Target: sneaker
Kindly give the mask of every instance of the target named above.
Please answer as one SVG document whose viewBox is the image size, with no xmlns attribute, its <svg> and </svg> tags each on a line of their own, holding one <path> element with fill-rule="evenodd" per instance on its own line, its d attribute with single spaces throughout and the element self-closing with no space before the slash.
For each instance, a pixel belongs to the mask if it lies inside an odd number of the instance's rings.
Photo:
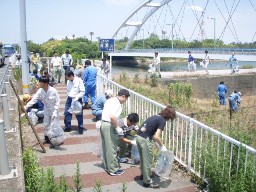
<svg viewBox="0 0 256 192">
<path fill-rule="evenodd" d="M 121 163 L 126 163 L 127 161 L 128 160 L 124 157 L 122 158 L 118 158 L 118 161 Z"/>
<path fill-rule="evenodd" d="M 117 171 L 113 173 L 108 173 L 112 176 L 120 175 L 124 174 L 124 171 L 123 170 L 117 170 Z"/>
<path fill-rule="evenodd" d="M 79 129 L 79 134 L 83 134 L 84 130 L 85 129 Z"/>
<path fill-rule="evenodd" d="M 71 130 L 71 128 L 64 128 L 64 132 L 70 132 Z"/>
<path fill-rule="evenodd" d="M 144 183 L 143 182 L 143 186 L 147 188 L 159 188 L 160 187 L 159 184 L 153 183 L 148 184 Z"/>
</svg>

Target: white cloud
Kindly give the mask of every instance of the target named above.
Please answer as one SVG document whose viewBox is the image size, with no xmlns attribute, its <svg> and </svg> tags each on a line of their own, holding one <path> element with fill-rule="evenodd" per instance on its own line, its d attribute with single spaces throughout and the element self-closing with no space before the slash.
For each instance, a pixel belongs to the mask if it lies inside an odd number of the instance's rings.
<svg viewBox="0 0 256 192">
<path fill-rule="evenodd" d="M 107 3 L 117 5 L 129 5 L 133 4 L 139 0 L 103 0 Z"/>
</svg>

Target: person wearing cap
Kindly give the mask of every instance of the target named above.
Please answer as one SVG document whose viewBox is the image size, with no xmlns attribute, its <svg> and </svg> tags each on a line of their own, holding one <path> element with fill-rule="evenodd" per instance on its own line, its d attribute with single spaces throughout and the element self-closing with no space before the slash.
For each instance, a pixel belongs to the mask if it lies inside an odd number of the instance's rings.
<svg viewBox="0 0 256 192">
<path fill-rule="evenodd" d="M 222 105 L 226 105 L 226 100 L 225 95 L 227 92 L 227 88 L 224 84 L 224 81 L 221 81 L 217 88 L 217 90 L 219 98 L 219 104 Z"/>
<path fill-rule="evenodd" d="M 51 62 L 51 67 L 52 65 L 54 79 L 58 81 L 55 83 L 60 83 L 61 76 L 62 70 L 62 61 L 60 57 L 59 57 L 57 52 L 55 52 L 54 55 L 54 57 L 52 57 Z"/>
<path fill-rule="evenodd" d="M 109 71 L 110 73 L 110 68 L 109 64 L 106 59 L 107 58 L 103 58 L 102 60 L 101 69 L 103 77 L 105 77 L 107 79 L 108 79 Z M 104 89 L 107 84 L 107 82 L 104 78 L 103 84 L 104 84 Z"/>
<path fill-rule="evenodd" d="M 71 125 L 72 115 L 69 111 L 72 101 L 79 101 L 81 104 L 82 106 L 82 97 L 83 97 L 85 92 L 85 88 L 83 82 L 81 78 L 74 76 L 74 75 L 73 71 L 69 70 L 66 70 L 65 75 L 67 80 L 67 98 L 65 106 L 64 119 L 65 128 L 64 129 L 65 132 L 70 132 L 71 130 Z M 84 130 L 85 130 L 83 127 L 83 111 L 82 109 L 82 113 L 76 116 L 78 123 L 78 128 L 79 134 L 83 134 Z"/>
<path fill-rule="evenodd" d="M 80 78 L 82 78 L 84 74 L 84 70 L 85 71 L 82 65 L 81 64 L 77 64 L 76 68 L 74 72 L 74 75 Z"/>
<path fill-rule="evenodd" d="M 83 81 L 85 86 L 84 103 L 84 108 L 88 108 L 88 99 L 90 95 L 92 106 L 95 102 L 96 96 L 96 82 L 97 72 L 96 68 L 91 65 L 91 61 L 90 60 L 86 60 L 85 63 L 86 69 L 83 77 Z"/>
<path fill-rule="evenodd" d="M 42 121 L 44 117 L 44 106 L 43 102 L 39 99 L 37 102 L 26 110 L 27 113 L 31 111 L 34 111 L 37 117 L 38 117 L 38 121 Z M 22 98 L 24 106 L 25 105 L 32 99 L 32 96 L 28 95 L 30 94 L 25 93 Z"/>
<path fill-rule="evenodd" d="M 139 122 L 139 115 L 136 113 L 130 113 L 129 115 L 123 118 L 118 120 L 118 126 L 123 130 L 123 134 L 119 135 L 118 134 L 119 139 L 119 143 L 118 146 L 120 150 L 119 151 L 118 157 L 117 157 L 120 163 L 126 163 L 127 161 L 126 157 L 125 159 L 125 154 L 129 144 L 134 145 L 136 145 L 136 141 L 134 139 L 135 137 L 129 133 L 133 132 L 131 131 L 137 131 L 138 129 L 139 128 L 135 125 Z"/>
<path fill-rule="evenodd" d="M 70 66 L 72 65 L 73 61 L 72 56 L 69 51 L 70 50 L 66 50 L 65 52 L 61 57 L 61 59 L 63 64 L 63 68 L 66 72 L 66 70 L 70 70 Z M 65 84 L 67 83 L 67 79 L 65 77 Z"/>
<path fill-rule="evenodd" d="M 24 110 L 27 111 L 27 109 L 33 106 L 39 100 L 41 100 L 44 104 L 44 121 L 43 119 L 44 126 L 44 130 L 45 142 L 51 144 L 50 140 L 48 136 L 48 132 L 51 128 L 51 126 L 52 120 L 59 117 L 60 98 L 58 93 L 56 89 L 53 87 L 49 86 L 49 78 L 45 76 L 41 76 L 39 80 L 39 85 L 40 87 L 31 100 L 24 106 Z M 55 146 L 51 145 L 50 145 L 51 148 Z"/>
<path fill-rule="evenodd" d="M 228 101 L 229 99 L 229 107 L 232 112 L 237 112 L 238 110 L 238 106 L 240 105 L 241 99 L 241 92 L 239 92 L 236 90 L 229 96 Z"/>
<path fill-rule="evenodd" d="M 121 89 L 116 97 L 113 97 L 107 100 L 104 106 L 102 114 L 102 122 L 100 131 L 102 140 L 102 145 L 103 163 L 105 171 L 111 175 L 112 176 L 120 175 L 124 174 L 124 171 L 119 169 L 119 164 L 117 158 L 116 159 L 117 154 L 117 150 L 119 138 L 118 135 L 123 135 L 123 129 L 121 129 L 118 125 L 118 119 L 122 112 L 122 104 L 124 104 L 127 100 L 130 95 L 129 91 L 125 89 Z"/>
<path fill-rule="evenodd" d="M 235 53 L 234 51 L 229 59 L 229 62 L 230 66 L 231 74 L 235 73 L 235 66 L 236 66 L 238 62 L 237 63 L 237 58 L 235 57 Z"/>
<path fill-rule="evenodd" d="M 96 99 L 94 103 L 91 107 L 92 109 L 92 113 L 96 118 L 97 122 L 99 120 L 101 120 L 102 113 L 104 106 L 105 103 L 107 99 L 111 98 L 113 95 L 113 91 L 111 90 L 106 90 L 104 95 L 102 95 L 96 98 Z"/>
<path fill-rule="evenodd" d="M 167 149 L 163 144 L 161 140 L 161 136 L 167 121 L 169 120 L 173 121 L 175 119 L 176 115 L 175 109 L 170 106 L 166 106 L 158 115 L 154 115 L 150 117 L 144 122 L 140 128 L 137 133 L 136 142 L 137 144 L 140 157 L 140 168 L 141 174 L 140 179 L 143 180 L 143 186 L 147 188 L 159 188 L 159 184 L 153 183 L 152 179 L 151 178 L 152 174 L 153 158 L 153 150 L 154 142 L 159 146 L 159 150 L 163 152 L 167 151 Z"/>
<path fill-rule="evenodd" d="M 157 74 L 158 72 L 159 78 L 161 78 L 160 67 L 160 57 L 158 53 L 159 52 L 155 52 L 152 63 L 152 67 L 153 65 L 156 69 Z"/>
</svg>

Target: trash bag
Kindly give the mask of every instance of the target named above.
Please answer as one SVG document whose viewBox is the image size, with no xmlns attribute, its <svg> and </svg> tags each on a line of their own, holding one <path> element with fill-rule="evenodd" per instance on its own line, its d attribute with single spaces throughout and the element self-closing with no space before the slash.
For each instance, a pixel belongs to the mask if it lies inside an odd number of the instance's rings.
<svg viewBox="0 0 256 192">
<path fill-rule="evenodd" d="M 75 115 L 81 115 L 82 113 L 82 105 L 77 99 L 76 101 L 72 101 L 71 106 L 68 110 L 69 113 L 73 113 Z"/>
<path fill-rule="evenodd" d="M 101 120 L 100 120 L 96 122 L 96 130 L 99 131 L 100 131 L 101 126 L 102 122 Z"/>
<path fill-rule="evenodd" d="M 166 179 L 169 179 L 171 175 L 171 172 L 174 159 L 174 155 L 173 151 L 167 151 L 163 152 L 160 152 L 157 158 L 157 160 L 155 168 L 155 173 L 159 176 Z"/>
<path fill-rule="evenodd" d="M 65 137 L 64 132 L 59 123 L 59 121 L 56 117 L 52 122 L 50 128 L 50 129 L 47 134 L 47 135 L 49 138 L 52 144 L 57 146 L 61 144 L 64 141 Z"/>
<path fill-rule="evenodd" d="M 37 121 L 38 123 L 38 118 L 36 114 L 32 109 L 29 113 L 28 111 L 28 115 L 31 120 L 32 124 L 35 125 L 36 125 Z"/>
<path fill-rule="evenodd" d="M 155 73 L 156 69 L 154 65 L 152 64 L 149 65 L 148 73 Z"/>
<path fill-rule="evenodd" d="M 140 162 L 140 157 L 139 153 L 138 148 L 136 145 L 132 145 L 131 154 L 132 164 L 138 164 L 136 163 Z"/>
</svg>

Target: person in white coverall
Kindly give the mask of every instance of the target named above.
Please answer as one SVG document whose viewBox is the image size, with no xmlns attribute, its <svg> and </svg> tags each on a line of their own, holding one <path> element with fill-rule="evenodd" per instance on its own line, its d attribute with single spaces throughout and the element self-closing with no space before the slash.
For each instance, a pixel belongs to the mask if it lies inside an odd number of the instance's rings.
<svg viewBox="0 0 256 192">
<path fill-rule="evenodd" d="M 60 100 L 59 95 L 57 91 L 54 87 L 49 86 L 49 77 L 43 76 L 41 78 L 40 76 L 39 83 L 40 87 L 39 89 L 30 101 L 24 106 L 25 111 L 30 107 L 34 105 L 39 99 L 44 103 L 44 119 L 43 121 L 44 125 L 44 129 L 45 143 L 50 143 L 50 140 L 47 134 L 51 127 L 50 126 L 53 119 L 59 117 L 59 112 Z"/>
</svg>

